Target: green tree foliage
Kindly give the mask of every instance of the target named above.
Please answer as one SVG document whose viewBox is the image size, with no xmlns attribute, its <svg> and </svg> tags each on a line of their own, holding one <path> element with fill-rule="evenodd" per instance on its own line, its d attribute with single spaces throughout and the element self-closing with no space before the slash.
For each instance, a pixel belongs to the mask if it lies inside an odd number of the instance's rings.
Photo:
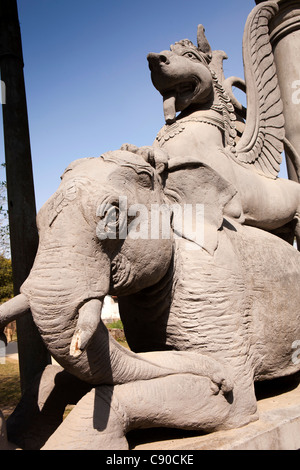
<svg viewBox="0 0 300 470">
<path fill-rule="evenodd" d="M 13 289 L 12 270 L 11 261 L 3 256 L 0 256 L 0 304 L 1 304 L 6 301 L 13 297 Z"/>
<path fill-rule="evenodd" d="M 1 174 L 0 187 L 0 304 L 10 299 L 13 295 L 13 291 L 12 268 L 10 257 L 10 247 L 9 230 L 8 219 L 7 196 L 6 184 Z M 0 172 L 4 172 L 5 168 L 5 164 L 1 163 L 0 166 Z"/>
<path fill-rule="evenodd" d="M 0 256 L 4 256 L 6 258 L 10 258 L 10 245 L 9 230 L 8 217 L 7 196 L 6 181 L 0 179 Z M 3 162 L 0 166 L 1 173 L 5 168 L 5 164 Z"/>
</svg>

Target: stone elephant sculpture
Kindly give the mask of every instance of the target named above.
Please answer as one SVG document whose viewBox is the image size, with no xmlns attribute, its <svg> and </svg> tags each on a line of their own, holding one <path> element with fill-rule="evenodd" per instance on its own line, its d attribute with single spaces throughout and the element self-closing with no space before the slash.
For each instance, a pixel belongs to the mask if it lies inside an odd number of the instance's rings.
<svg viewBox="0 0 300 470">
<path fill-rule="evenodd" d="M 300 367 L 293 359 L 293 343 L 300 338 L 300 292 L 295 288 L 300 278 L 300 254 L 290 245 L 273 234 L 224 218 L 224 208 L 236 198 L 236 190 L 215 171 L 198 161 L 173 159 L 168 169 L 157 170 L 138 155 L 120 149 L 97 158 L 89 158 L 75 161 L 65 170 L 60 187 L 39 212 L 37 220 L 40 238 L 39 248 L 34 265 L 18 296 L 0 307 L 0 326 L 31 310 L 34 320 L 51 354 L 67 373 L 88 384 L 91 391 L 84 395 L 75 408 L 45 444 L 46 449 L 99 448 L 128 449 L 126 434 L 130 429 L 162 426 L 205 431 L 241 426 L 257 418 L 254 382 L 296 373 Z M 121 347 L 109 334 L 101 320 L 101 307 L 105 294 L 117 295 L 126 335 L 131 350 Z M 163 223 L 153 225 L 153 208 L 163 213 Z M 200 226 L 196 223 L 187 208 L 199 208 Z M 196 229 L 202 230 L 202 236 L 198 238 Z M 176 218 L 177 208 L 182 216 Z"/>
</svg>

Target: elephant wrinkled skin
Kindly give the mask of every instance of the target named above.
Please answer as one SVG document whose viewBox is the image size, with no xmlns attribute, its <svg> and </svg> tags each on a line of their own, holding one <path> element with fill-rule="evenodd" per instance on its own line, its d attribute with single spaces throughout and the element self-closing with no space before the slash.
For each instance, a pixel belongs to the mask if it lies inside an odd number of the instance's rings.
<svg viewBox="0 0 300 470">
<path fill-rule="evenodd" d="M 291 374 L 300 369 L 292 360 L 292 344 L 300 335 L 299 308 L 300 295 L 295 287 L 300 276 L 299 252 L 278 237 L 253 227 L 247 227 L 223 216 L 224 209 L 236 196 L 236 190 L 211 168 L 198 162 L 189 162 L 170 168 L 166 179 L 140 156 L 120 150 L 99 157 L 75 161 L 67 169 L 58 190 L 38 214 L 40 244 L 34 265 L 18 297 L 0 307 L 1 324 L 22 313 L 21 305 L 31 309 L 34 320 L 51 354 L 64 369 L 92 387 L 45 444 L 44 448 L 128 448 L 125 433 L 134 428 L 164 426 L 207 431 L 243 425 L 257 418 L 254 381 Z M 182 233 L 174 232 L 174 220 L 169 210 L 170 238 L 163 238 L 161 230 L 157 238 L 137 238 L 143 222 L 150 231 L 151 209 L 159 205 L 184 208 L 187 202 L 193 206 L 197 203 L 204 204 L 203 242 L 194 241 L 183 222 Z M 105 294 L 118 295 L 121 316 L 131 351 L 120 346 L 109 334 L 101 320 L 101 307 Z M 116 206 L 125 195 L 127 203 L 127 214 Z M 128 226 L 126 237 L 120 238 L 123 223 Z M 86 422 L 85 434 L 80 428 Z"/>
<path fill-rule="evenodd" d="M 300 339 L 300 290 L 300 253 L 292 245 L 295 237 L 300 248 L 300 187 L 298 182 L 278 178 L 285 136 L 282 101 L 271 46 L 269 24 L 278 10 L 278 2 L 264 2 L 253 9 L 246 23 L 243 45 L 247 99 L 247 117 L 240 115 L 244 111 L 230 90 L 236 78 L 225 80 L 222 67 L 224 52 L 211 50 L 202 26 L 198 27 L 197 47 L 187 39 L 171 45 L 171 51 L 148 55 L 153 84 L 162 95 L 166 125 L 160 130 L 152 147 L 137 147 L 127 144 L 100 157 L 77 160 L 67 168 L 57 191 L 38 213 L 39 246 L 34 265 L 18 296 L 0 306 L 0 328 L 30 309 L 43 341 L 60 366 L 47 367 L 25 395 L 7 424 L 8 437 L 22 448 L 63 449 L 128 449 L 126 434 L 135 428 L 169 427 L 208 432 L 242 426 L 258 418 L 254 382 L 291 375 L 299 371 L 300 365 L 294 350 Z M 118 296 L 121 317 L 130 350 L 119 345 L 110 335 L 101 319 L 103 300 L 107 294 Z M 62 417 L 65 404 L 77 404 L 64 421 Z M 295 168 L 300 179 L 300 160 L 295 153 Z"/>
</svg>

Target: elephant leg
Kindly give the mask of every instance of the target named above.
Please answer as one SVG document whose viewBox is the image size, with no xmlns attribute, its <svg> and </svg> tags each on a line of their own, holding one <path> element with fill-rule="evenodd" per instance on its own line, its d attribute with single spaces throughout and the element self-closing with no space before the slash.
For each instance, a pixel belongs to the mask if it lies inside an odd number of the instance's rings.
<svg viewBox="0 0 300 470">
<path fill-rule="evenodd" d="M 0 409 L 0 451 L 3 450 L 16 450 L 17 448 L 18 447 L 11 443 L 10 443 L 7 438 L 6 425 L 4 416 Z"/>
<path fill-rule="evenodd" d="M 122 386 L 113 387 L 104 385 L 93 389 L 82 398 L 53 435 L 50 437 L 41 450 L 128 450 L 128 444 L 125 435 L 127 418 L 116 396 L 115 389 Z"/>
<path fill-rule="evenodd" d="M 166 427 L 211 432 L 219 429 L 232 427 L 231 417 L 236 413 L 236 404 L 231 392 L 225 394 L 207 377 L 186 373 L 188 374 L 176 374 L 154 379 L 132 382 L 125 384 L 113 386 L 99 386 L 92 390 L 79 401 L 77 405 L 46 443 L 42 450 L 125 450 L 129 448 L 126 435 L 129 430 L 156 427 Z M 254 402 L 246 416 L 234 419 L 235 424 L 243 425 L 255 419 L 256 406 Z"/>
<path fill-rule="evenodd" d="M 246 390 L 234 389 L 226 394 L 208 377 L 187 373 L 183 374 L 172 375 L 151 380 L 125 384 L 114 388 L 126 417 L 127 431 L 140 428 L 165 427 L 207 432 L 241 426 L 257 419 L 257 412 L 256 400 L 252 386 Z"/>
<path fill-rule="evenodd" d="M 58 366 L 52 365 L 48 365 L 42 373 L 38 375 L 32 385 L 24 393 L 19 403 L 14 411 L 7 421 L 7 432 L 9 440 L 25 450 L 39 450 L 62 422 L 65 408 L 68 405 L 77 403 L 79 399 L 91 389 L 91 385 L 84 383 Z"/>
</svg>

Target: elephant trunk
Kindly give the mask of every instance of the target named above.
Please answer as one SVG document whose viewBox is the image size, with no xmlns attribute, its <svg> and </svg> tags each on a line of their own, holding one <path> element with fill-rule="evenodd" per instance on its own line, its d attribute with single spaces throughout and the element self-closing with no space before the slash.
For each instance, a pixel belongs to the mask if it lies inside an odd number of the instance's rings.
<svg viewBox="0 0 300 470">
<path fill-rule="evenodd" d="M 110 287 L 110 259 L 97 238 L 94 223 L 89 223 L 94 217 L 94 211 L 87 198 L 92 191 L 88 180 L 83 182 L 79 181 L 63 182 L 61 187 L 43 207 L 38 214 L 39 238 L 39 248 L 30 275 L 21 287 L 21 302 L 25 309 L 29 306 L 35 323 L 50 353 L 61 366 L 80 379 L 92 384 L 119 384 L 133 380 L 148 379 L 169 374 L 169 370 L 154 364 L 121 346 L 111 336 L 101 320 L 102 302 Z M 20 302 L 16 302 L 16 313 L 20 315 Z M 13 312 L 10 311 L 10 318 L 13 319 Z M 3 313 L 7 316 L 7 312 L 4 307 Z"/>
<path fill-rule="evenodd" d="M 0 329 L 4 328 L 7 324 L 16 319 L 24 315 L 29 309 L 29 304 L 27 298 L 23 294 L 19 294 L 6 302 L 0 306 Z"/>
<path fill-rule="evenodd" d="M 118 384 L 136 380 L 148 379 L 169 374 L 170 370 L 153 364 L 145 359 L 121 346 L 114 340 L 101 320 L 101 314 L 103 299 L 108 292 L 110 279 L 110 269 L 109 260 L 102 255 L 101 259 L 87 254 L 82 254 L 82 247 L 77 246 L 75 250 L 68 252 L 67 263 L 64 250 L 53 249 L 42 250 L 38 252 L 36 260 L 30 275 L 21 288 L 22 295 L 27 298 L 35 322 L 50 353 L 58 363 L 68 371 L 82 380 L 96 385 L 103 384 Z"/>
</svg>

